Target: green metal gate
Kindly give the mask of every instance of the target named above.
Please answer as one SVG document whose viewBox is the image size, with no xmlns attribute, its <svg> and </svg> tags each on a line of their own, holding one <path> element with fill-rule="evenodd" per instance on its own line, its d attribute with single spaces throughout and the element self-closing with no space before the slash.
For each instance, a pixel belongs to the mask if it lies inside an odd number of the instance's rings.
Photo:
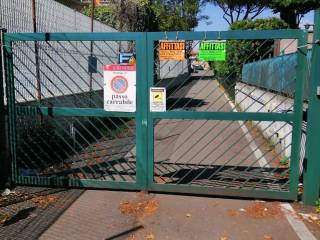
<svg viewBox="0 0 320 240">
<path fill-rule="evenodd" d="M 43 185 L 67 187 L 122 189 L 262 198 L 296 199 L 298 194 L 301 130 L 303 105 L 303 93 L 306 59 L 306 33 L 299 30 L 271 31 L 182 32 L 134 33 L 5 33 L 4 49 L 10 136 L 10 150 L 12 162 L 11 181 L 16 184 Z M 257 55 L 265 57 L 273 53 L 276 39 L 288 39 L 291 43 L 297 41 L 299 48 L 297 66 L 292 66 L 297 77 L 287 84 L 295 86 L 292 95 L 250 85 L 246 85 L 232 73 L 233 79 L 218 77 L 209 69 L 194 72 L 189 56 L 201 40 L 227 40 L 227 47 L 239 43 L 255 44 L 257 51 L 248 53 L 247 61 L 240 62 L 239 66 L 256 59 Z M 118 62 L 118 53 L 124 49 L 136 52 L 137 65 L 137 112 L 108 112 L 103 110 L 103 82 L 102 65 Z M 181 40 L 186 42 L 188 56 L 185 61 L 158 61 L 159 40 Z M 167 112 L 151 112 L 149 108 L 149 91 L 150 87 L 165 87 L 167 91 Z M 89 59 L 97 59 L 97 73 L 87 72 L 95 66 Z M 253 105 L 264 100 L 260 109 Z"/>
<path fill-rule="evenodd" d="M 288 81 L 282 86 L 283 91 L 289 87 L 295 91 L 290 95 L 273 91 L 271 85 L 268 89 L 257 86 L 244 84 L 241 78 L 237 79 L 228 79 L 231 74 L 224 78 L 214 77 L 212 72 L 203 70 L 180 81 L 167 98 L 167 112 L 149 112 L 148 119 L 148 151 L 148 174 L 149 190 L 158 191 L 250 197 L 292 199 L 296 199 L 298 194 L 302 115 L 303 107 L 303 91 L 306 67 L 306 48 L 302 47 L 298 52 L 298 62 L 296 66 L 291 66 L 297 77 Z M 302 31 L 283 31 L 241 31 L 194 33 L 148 33 L 148 62 L 153 62 L 155 57 L 153 49 L 157 48 L 158 40 L 184 40 L 188 41 L 211 40 L 227 40 L 227 49 L 239 43 L 255 44 L 259 58 L 254 58 L 255 52 L 248 52 L 247 62 L 261 60 L 261 56 L 267 59 L 269 54 L 273 54 L 274 47 L 270 47 L 275 39 L 290 39 L 286 45 L 285 49 L 295 42 L 300 46 L 306 46 L 306 33 Z M 162 86 L 162 78 L 155 80 L 153 66 L 148 68 L 148 87 Z M 275 74 L 271 77 L 275 82 L 282 80 Z M 288 138 L 292 139 L 283 146 L 280 142 Z M 279 138 L 272 135 L 284 134 Z M 262 101 L 258 107 L 253 105 Z M 170 139 L 168 143 L 161 143 Z M 289 144 L 292 148 L 288 152 Z M 279 163 L 287 161 L 284 165 Z M 285 103 L 289 99 L 290 104 Z"/>
<path fill-rule="evenodd" d="M 6 34 L 5 39 L 5 49 L 7 81 L 7 95 L 10 120 L 10 142 L 12 157 L 12 181 L 17 184 L 29 184 L 59 186 L 128 189 L 141 189 L 145 180 L 145 168 L 146 157 L 141 147 L 146 144 L 142 125 L 143 115 L 142 102 L 145 77 L 143 69 L 145 60 L 144 55 L 145 36 L 140 33 L 98 33 L 94 34 L 82 33 L 45 33 L 29 34 Z M 137 66 L 137 97 L 137 109 L 136 113 L 108 112 L 103 110 L 103 75 L 101 70 L 104 64 L 112 64 L 118 61 L 118 49 L 121 44 L 131 46 L 135 49 L 138 61 Z M 88 68 L 94 68 L 95 63 L 88 62 L 89 57 L 96 57 L 99 71 L 95 73 L 88 72 Z M 95 51 L 91 51 L 91 43 Z"/>
</svg>

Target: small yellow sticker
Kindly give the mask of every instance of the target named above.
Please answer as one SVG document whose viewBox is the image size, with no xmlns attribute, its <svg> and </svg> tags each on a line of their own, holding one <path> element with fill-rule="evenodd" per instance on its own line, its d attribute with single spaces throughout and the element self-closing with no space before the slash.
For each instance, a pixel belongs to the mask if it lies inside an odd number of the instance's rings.
<svg viewBox="0 0 320 240">
<path fill-rule="evenodd" d="M 153 92 L 153 101 L 156 102 L 162 102 L 163 100 L 163 96 L 162 92 Z"/>
<path fill-rule="evenodd" d="M 166 110 L 166 89 L 162 87 L 151 87 L 150 90 L 150 111 L 153 112 L 165 112 Z"/>
</svg>

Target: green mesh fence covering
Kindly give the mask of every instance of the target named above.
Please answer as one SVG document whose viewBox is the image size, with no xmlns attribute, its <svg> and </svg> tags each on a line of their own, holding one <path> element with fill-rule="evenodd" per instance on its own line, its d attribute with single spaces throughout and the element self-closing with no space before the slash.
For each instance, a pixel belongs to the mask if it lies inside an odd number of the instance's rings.
<svg viewBox="0 0 320 240">
<path fill-rule="evenodd" d="M 293 97 L 295 91 L 294 89 L 294 85 L 289 86 L 286 84 L 296 78 L 297 59 L 297 55 L 298 54 L 294 53 L 263 60 L 245 64 L 242 70 L 242 82 L 269 90 L 273 91 Z M 310 71 L 311 51 L 308 51 L 307 57 L 308 61 L 307 70 L 306 82 L 305 80 L 304 97 L 307 101 L 308 91 L 308 80 L 310 77 Z"/>
</svg>

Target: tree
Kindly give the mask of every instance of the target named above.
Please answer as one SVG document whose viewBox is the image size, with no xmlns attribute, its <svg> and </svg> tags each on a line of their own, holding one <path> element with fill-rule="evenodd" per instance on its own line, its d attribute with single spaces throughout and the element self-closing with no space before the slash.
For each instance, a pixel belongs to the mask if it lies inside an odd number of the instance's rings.
<svg viewBox="0 0 320 240">
<path fill-rule="evenodd" d="M 151 5 L 149 0 L 111 0 L 109 5 L 104 5 L 96 6 L 94 14 L 95 19 L 99 21 L 115 28 L 121 31 L 145 31 L 146 28 L 151 27 L 148 25 L 153 25 L 154 23 L 152 20 L 153 13 L 150 10 Z M 92 6 L 88 5 L 83 8 L 82 13 L 88 16 L 91 16 L 92 10 Z"/>
<path fill-rule="evenodd" d="M 193 0 L 111 0 L 109 6 L 96 6 L 95 11 L 95 19 L 96 19 L 117 29 L 120 31 L 130 31 L 134 32 L 139 31 L 189 31 L 196 27 L 201 19 L 207 19 L 207 17 L 200 14 L 203 1 Z M 88 16 L 91 16 L 92 6 L 89 5 L 83 8 L 83 13 Z"/>
<path fill-rule="evenodd" d="M 204 19 L 208 19 L 208 17 L 200 14 L 201 7 L 206 3 L 202 0 L 170 0 L 172 1 L 166 0 L 156 0 L 153 4 L 152 8 L 154 12 L 157 17 L 157 21 L 159 22 L 159 30 L 164 31 L 189 31 L 194 29 L 198 24 L 198 22 Z"/>
<path fill-rule="evenodd" d="M 299 28 L 300 21 L 304 15 L 310 11 L 320 7 L 320 0 L 207 0 L 207 2 L 211 2 L 216 5 L 220 7 L 224 13 L 223 17 L 230 25 L 237 21 L 254 19 L 260 14 L 267 8 L 271 8 L 274 12 L 280 14 L 280 18 L 288 24 L 290 28 Z"/>
<path fill-rule="evenodd" d="M 230 89 L 229 94 L 231 97 L 234 96 L 234 87 L 235 83 L 241 79 L 242 69 L 243 65 L 248 62 L 257 61 L 272 56 L 273 53 L 274 41 L 269 39 L 265 39 L 261 40 L 227 40 L 227 54 L 225 62 L 216 62 L 212 63 L 214 69 L 217 75 L 221 79 L 220 83 L 225 87 L 226 90 Z M 269 19 L 243 20 L 235 23 L 230 26 L 230 30 L 265 30 L 284 29 L 289 27 L 284 21 L 277 18 L 271 18 Z"/>
<path fill-rule="evenodd" d="M 230 25 L 238 21 L 245 20 L 252 20 L 254 19 L 262 13 L 266 8 L 267 0 L 210 0 L 207 2 L 211 2 L 222 9 L 223 13 L 223 17 L 228 23 Z"/>
<path fill-rule="evenodd" d="M 111 10 L 109 6 L 105 5 L 100 5 L 102 6 L 96 6 L 95 9 L 94 14 L 94 18 L 100 22 L 105 23 L 105 24 L 110 26 L 115 27 L 116 23 L 112 17 Z M 82 9 L 82 13 L 87 16 L 91 16 L 92 12 L 92 7 L 91 5 L 87 5 Z"/>
<path fill-rule="evenodd" d="M 113 19 L 117 23 L 115 27 L 121 31 L 129 31 L 133 32 L 142 31 L 146 31 L 150 29 L 157 30 L 158 27 L 154 17 L 154 13 L 152 10 L 152 0 L 111 0 L 110 3 L 111 15 Z"/>
<path fill-rule="evenodd" d="M 266 6 L 270 7 L 276 13 L 280 13 L 280 15 L 281 19 L 285 21 L 289 26 L 291 28 L 299 28 L 299 25 L 301 20 L 304 15 L 310 11 L 320 7 L 320 0 L 271 0 Z"/>
</svg>

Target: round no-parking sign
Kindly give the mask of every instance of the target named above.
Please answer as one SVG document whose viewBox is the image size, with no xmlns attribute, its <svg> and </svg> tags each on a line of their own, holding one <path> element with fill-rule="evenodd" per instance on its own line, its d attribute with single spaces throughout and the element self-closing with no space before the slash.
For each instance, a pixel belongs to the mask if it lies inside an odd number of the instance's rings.
<svg viewBox="0 0 320 240">
<path fill-rule="evenodd" d="M 125 93 L 128 88 L 128 83 L 127 79 L 123 76 L 118 76 L 114 77 L 111 81 L 111 87 L 114 92 L 119 94 L 120 93 Z"/>
<path fill-rule="evenodd" d="M 136 66 L 134 65 L 113 64 L 109 65 L 104 65 L 104 108 L 106 111 L 127 112 L 136 112 Z"/>
</svg>

